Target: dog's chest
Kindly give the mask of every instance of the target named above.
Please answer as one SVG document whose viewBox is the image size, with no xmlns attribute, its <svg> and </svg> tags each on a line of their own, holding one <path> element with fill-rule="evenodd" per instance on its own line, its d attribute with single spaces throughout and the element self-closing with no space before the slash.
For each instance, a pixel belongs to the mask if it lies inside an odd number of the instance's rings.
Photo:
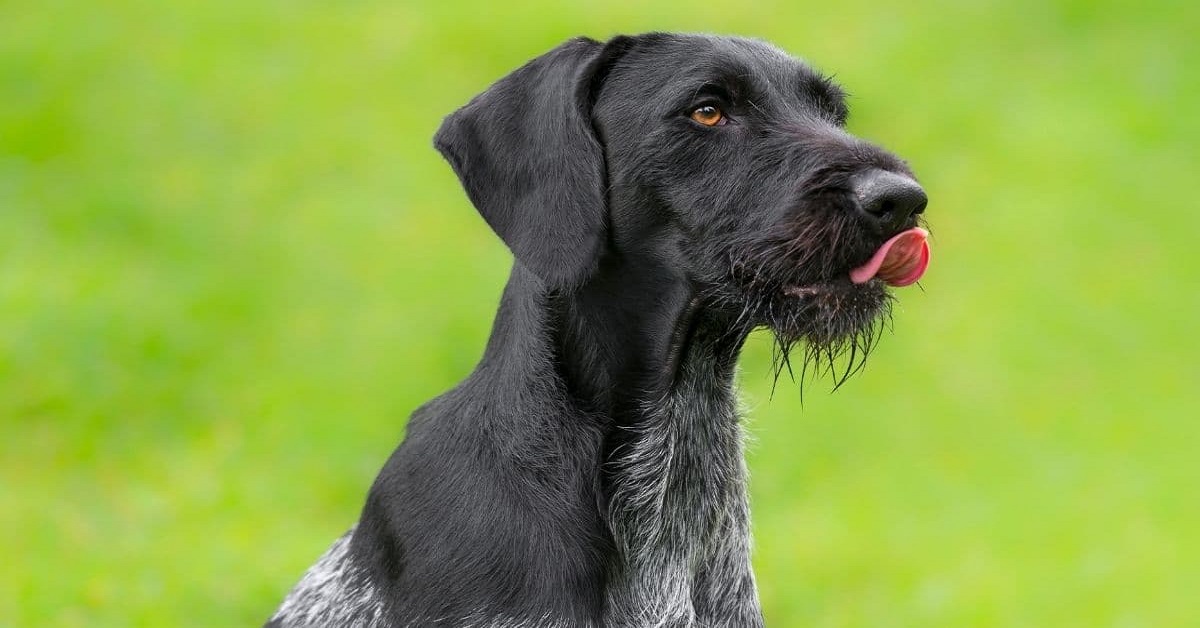
<svg viewBox="0 0 1200 628">
<path fill-rule="evenodd" d="M 741 428 L 738 421 L 734 394 L 727 380 L 690 376 L 658 402 L 645 407 L 644 421 L 632 429 L 631 438 L 609 459 L 614 469 L 608 517 L 617 543 L 621 566 L 608 591 L 608 621 L 617 625 L 724 625 L 755 626 L 761 622 L 749 564 L 749 521 Z"/>
</svg>

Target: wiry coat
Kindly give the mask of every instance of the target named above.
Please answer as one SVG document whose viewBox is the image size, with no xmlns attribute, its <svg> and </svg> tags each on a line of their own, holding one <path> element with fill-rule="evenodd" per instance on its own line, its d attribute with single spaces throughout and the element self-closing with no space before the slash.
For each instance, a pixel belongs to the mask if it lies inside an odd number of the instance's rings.
<svg viewBox="0 0 1200 628">
<path fill-rule="evenodd" d="M 852 287 L 840 277 L 889 235 L 855 214 L 849 180 L 868 167 L 908 173 L 898 158 L 844 133 L 845 107 L 840 90 L 804 64 L 761 42 L 716 37 L 652 34 L 601 42 L 572 40 L 513 72 L 446 119 L 434 142 L 455 169 L 474 205 L 514 253 L 515 261 L 484 356 L 466 381 L 414 412 L 404 440 L 374 482 L 357 525 L 306 574 L 269 622 L 270 626 L 435 626 L 481 628 L 752 627 L 763 623 L 750 563 L 749 509 L 734 378 L 738 353 L 747 334 L 761 324 L 774 330 L 783 351 L 803 341 L 809 356 L 829 357 L 845 348 L 868 350 L 889 297 L 877 282 Z M 703 102 L 719 102 L 738 126 L 700 129 L 686 114 Z"/>
</svg>

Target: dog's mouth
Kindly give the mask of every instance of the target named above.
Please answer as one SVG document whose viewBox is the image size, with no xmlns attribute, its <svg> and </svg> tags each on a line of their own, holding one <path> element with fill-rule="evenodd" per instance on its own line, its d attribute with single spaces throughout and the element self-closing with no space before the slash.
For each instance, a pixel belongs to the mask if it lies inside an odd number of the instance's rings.
<svg viewBox="0 0 1200 628">
<path fill-rule="evenodd" d="M 930 247 L 928 241 L 928 233 L 925 229 L 914 227 L 895 235 L 882 244 L 866 262 L 850 270 L 847 276 L 815 284 L 786 286 L 783 290 L 785 295 L 799 298 L 815 296 L 830 292 L 843 291 L 857 285 L 865 284 L 876 279 L 891 287 L 903 287 L 915 283 L 924 275 L 930 260 Z"/>
<path fill-rule="evenodd" d="M 830 362 L 839 354 L 848 353 L 861 360 L 871 348 L 889 319 L 892 300 L 889 288 L 912 285 L 922 278 L 930 262 L 929 232 L 914 225 L 881 242 L 868 242 L 870 236 L 835 220 L 801 224 L 792 233 L 784 232 L 782 238 L 767 240 L 732 257 L 732 282 L 712 282 L 713 302 L 719 306 L 731 305 L 739 311 L 737 320 L 767 327 L 773 332 L 783 355 L 794 345 L 804 346 L 805 354 Z"/>
<path fill-rule="evenodd" d="M 890 286 L 897 287 L 907 286 L 916 282 L 922 277 L 928 266 L 930 258 L 930 248 L 928 242 L 928 232 L 922 228 L 914 227 L 898 234 L 886 241 L 872 256 L 866 263 L 850 271 L 849 276 L 852 283 L 861 284 L 877 277 Z"/>
<path fill-rule="evenodd" d="M 866 356 L 873 349 L 890 314 L 891 296 L 887 288 L 912 285 L 922 278 L 929 265 L 930 251 L 927 230 L 913 226 L 889 238 L 871 253 L 858 253 L 864 257 L 845 260 L 846 265 L 830 264 L 835 270 L 823 279 L 783 283 L 766 302 L 761 321 L 774 331 L 780 356 L 785 364 L 792 346 L 802 342 L 805 364 L 812 362 L 827 364 L 838 385 L 864 365 Z M 844 367 L 835 368 L 833 363 L 843 355 L 847 356 Z"/>
</svg>

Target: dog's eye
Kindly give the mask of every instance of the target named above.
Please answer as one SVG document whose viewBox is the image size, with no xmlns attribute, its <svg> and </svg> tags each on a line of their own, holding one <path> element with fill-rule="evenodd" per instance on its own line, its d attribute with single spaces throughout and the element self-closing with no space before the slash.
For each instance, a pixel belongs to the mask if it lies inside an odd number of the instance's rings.
<svg viewBox="0 0 1200 628">
<path fill-rule="evenodd" d="M 719 108 L 711 105 L 696 108 L 690 115 L 691 119 L 705 126 L 716 126 L 726 124 L 728 120 Z"/>
</svg>

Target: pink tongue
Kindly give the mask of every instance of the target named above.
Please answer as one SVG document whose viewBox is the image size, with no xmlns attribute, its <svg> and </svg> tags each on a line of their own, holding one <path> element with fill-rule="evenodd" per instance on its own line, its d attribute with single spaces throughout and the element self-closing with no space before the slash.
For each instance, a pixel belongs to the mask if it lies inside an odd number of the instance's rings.
<svg viewBox="0 0 1200 628">
<path fill-rule="evenodd" d="M 877 276 L 891 286 L 900 287 L 909 285 L 919 280 L 927 268 L 930 257 L 930 248 L 927 240 L 928 232 L 920 228 L 912 228 L 896 235 L 884 243 L 864 265 L 850 271 L 850 280 L 856 284 L 864 283 Z"/>
</svg>

